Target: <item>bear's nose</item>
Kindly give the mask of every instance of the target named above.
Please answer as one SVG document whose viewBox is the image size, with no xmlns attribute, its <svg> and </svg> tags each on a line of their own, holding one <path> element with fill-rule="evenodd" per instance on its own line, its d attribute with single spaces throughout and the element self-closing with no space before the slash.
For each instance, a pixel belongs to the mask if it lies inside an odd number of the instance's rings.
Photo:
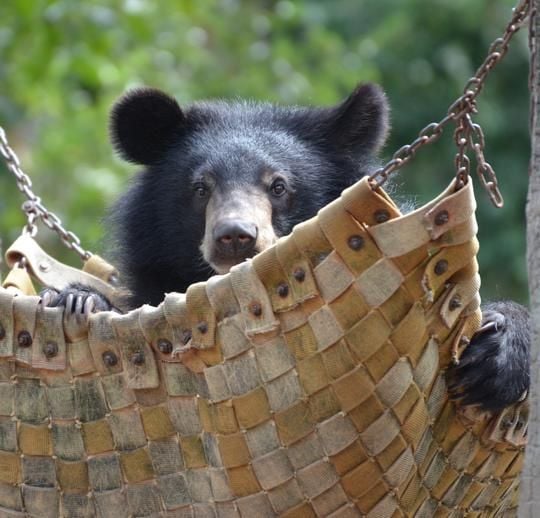
<svg viewBox="0 0 540 518">
<path fill-rule="evenodd" d="M 219 223 L 214 229 L 213 235 L 216 246 L 220 253 L 230 256 L 241 255 L 245 256 L 254 250 L 258 232 L 257 226 L 253 222 L 237 219 L 230 219 Z"/>
</svg>

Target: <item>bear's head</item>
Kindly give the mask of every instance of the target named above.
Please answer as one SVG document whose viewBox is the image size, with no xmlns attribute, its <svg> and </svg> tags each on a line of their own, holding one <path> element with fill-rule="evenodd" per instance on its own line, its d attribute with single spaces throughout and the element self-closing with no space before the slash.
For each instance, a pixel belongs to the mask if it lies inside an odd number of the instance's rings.
<svg viewBox="0 0 540 518">
<path fill-rule="evenodd" d="M 119 250 L 118 261 L 138 302 L 159 302 L 166 291 L 184 291 L 191 283 L 207 279 L 213 272 L 224 273 L 232 266 L 270 246 L 278 237 L 289 233 L 294 225 L 314 215 L 344 189 L 372 170 L 375 164 L 374 157 L 385 139 L 388 128 L 388 104 L 380 88 L 372 83 L 358 86 L 343 102 L 331 107 L 288 107 L 245 101 L 214 101 L 195 103 L 183 110 L 173 98 L 160 91 L 147 88 L 130 91 L 117 102 L 112 110 L 110 129 L 112 142 L 122 157 L 145 167 L 112 210 Z M 137 293 L 150 291 L 150 295 L 137 299 Z"/>
</svg>

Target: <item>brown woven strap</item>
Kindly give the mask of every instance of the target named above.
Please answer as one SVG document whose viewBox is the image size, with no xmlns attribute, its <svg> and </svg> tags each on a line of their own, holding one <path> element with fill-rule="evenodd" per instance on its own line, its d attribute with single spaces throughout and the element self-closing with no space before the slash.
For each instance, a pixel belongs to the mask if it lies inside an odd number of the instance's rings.
<svg viewBox="0 0 540 518">
<path fill-rule="evenodd" d="M 169 294 L 158 308 L 145 306 L 126 315 L 104 312 L 91 316 L 87 333 L 72 334 L 69 321 L 56 310 L 42 309 L 38 298 L 0 290 L 0 514 L 58 516 L 90 515 L 111 516 L 411 516 L 454 515 L 483 516 L 503 514 L 515 508 L 527 415 L 526 401 L 495 417 L 457 406 L 447 399 L 444 371 L 451 360 L 457 358 L 480 324 L 475 206 L 470 182 L 457 192 L 453 184 L 432 202 L 403 217 L 383 191 L 373 191 L 365 179 L 271 248 L 227 274 L 190 287 L 187 295 Z"/>
</svg>

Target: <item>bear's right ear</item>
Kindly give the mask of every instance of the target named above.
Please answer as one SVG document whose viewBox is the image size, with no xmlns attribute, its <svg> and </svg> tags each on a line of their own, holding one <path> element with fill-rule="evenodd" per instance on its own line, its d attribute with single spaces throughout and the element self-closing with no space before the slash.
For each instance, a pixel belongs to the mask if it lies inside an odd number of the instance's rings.
<svg viewBox="0 0 540 518">
<path fill-rule="evenodd" d="M 186 118 L 176 100 L 159 90 L 150 88 L 140 88 L 128 92 L 117 101 L 113 107 L 110 118 L 110 137 L 115 149 L 124 159 L 138 164 L 149 165 L 160 159 L 175 137 L 185 124 Z"/>
</svg>

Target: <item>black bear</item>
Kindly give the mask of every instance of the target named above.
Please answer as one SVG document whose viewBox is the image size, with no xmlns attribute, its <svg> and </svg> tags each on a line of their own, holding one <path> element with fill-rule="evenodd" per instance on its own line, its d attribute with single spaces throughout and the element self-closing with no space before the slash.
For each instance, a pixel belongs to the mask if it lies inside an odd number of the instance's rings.
<svg viewBox="0 0 540 518">
<path fill-rule="evenodd" d="M 225 273 L 235 264 L 270 246 L 277 237 L 288 234 L 296 224 L 314 215 L 322 207 L 371 169 L 376 151 L 385 140 L 388 124 L 388 106 L 382 90 L 373 85 L 359 86 L 344 102 L 332 108 L 291 108 L 248 102 L 201 102 L 182 110 L 174 99 L 159 91 L 151 89 L 136 90 L 124 96 L 113 108 L 110 131 L 113 144 L 122 157 L 145 167 L 112 211 L 113 226 L 117 231 L 115 239 L 119 252 L 117 261 L 133 295 L 132 304 L 137 306 L 143 303 L 158 304 L 167 291 L 185 291 L 190 284 L 206 279 L 214 273 Z"/>
<path fill-rule="evenodd" d="M 356 88 L 347 99 L 333 107 L 321 108 L 289 107 L 243 101 L 231 102 L 200 102 L 182 110 L 173 98 L 156 89 L 139 89 L 128 93 L 117 102 L 112 111 L 110 129 L 113 144 L 122 157 L 144 167 L 111 211 L 117 264 L 131 294 L 128 306 L 135 307 L 144 303 L 159 304 L 166 292 L 184 292 L 191 283 L 207 279 L 214 273 L 225 273 L 233 265 L 270 246 L 278 237 L 289 233 L 294 225 L 315 215 L 320 208 L 339 196 L 342 190 L 373 170 L 377 152 L 385 140 L 388 128 L 388 103 L 379 86 L 368 84 Z M 491 304 L 485 308 L 484 325 L 465 352 L 459 366 L 449 371 L 450 391 L 454 397 L 490 410 L 497 410 L 518 400 L 528 388 L 528 315 L 525 308 L 510 302 Z M 43 295 L 48 305 L 66 305 L 71 311 L 111 309 L 111 305 L 103 296 L 79 285 L 74 285 L 60 293 L 50 290 Z"/>
<path fill-rule="evenodd" d="M 168 291 L 184 292 L 190 284 L 208 279 L 213 273 L 225 273 L 233 265 L 270 246 L 278 237 L 290 233 L 294 225 L 315 215 L 319 209 L 340 195 L 341 191 L 372 170 L 377 152 L 385 140 L 388 128 L 388 104 L 382 90 L 376 85 L 367 84 L 356 88 L 348 98 L 334 107 L 322 108 L 287 107 L 244 101 L 230 103 L 219 101 L 197 103 L 182 110 L 175 100 L 159 90 L 146 88 L 130 91 L 113 106 L 110 122 L 110 137 L 116 149 L 125 160 L 144 166 L 125 193 L 112 208 L 108 222 L 113 236 L 112 256 L 131 295 L 127 307 L 136 307 L 144 303 L 159 304 Z M 95 294 L 94 298 L 99 310 L 107 303 Z M 75 286 L 71 292 L 76 294 L 85 288 Z"/>
</svg>

